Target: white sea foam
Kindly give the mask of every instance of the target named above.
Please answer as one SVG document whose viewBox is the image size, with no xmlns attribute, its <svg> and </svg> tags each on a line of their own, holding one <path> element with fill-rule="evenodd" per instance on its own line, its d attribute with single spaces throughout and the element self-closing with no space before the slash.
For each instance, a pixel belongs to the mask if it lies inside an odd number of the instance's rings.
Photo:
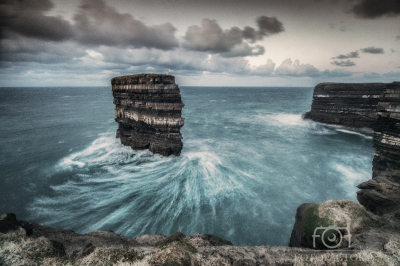
<svg viewBox="0 0 400 266">
<path fill-rule="evenodd" d="M 366 139 L 372 139 L 372 136 L 360 133 L 360 132 L 353 131 L 346 129 L 339 128 L 337 129 L 336 130 L 336 131 L 348 134 L 351 134 L 360 136 Z"/>
</svg>

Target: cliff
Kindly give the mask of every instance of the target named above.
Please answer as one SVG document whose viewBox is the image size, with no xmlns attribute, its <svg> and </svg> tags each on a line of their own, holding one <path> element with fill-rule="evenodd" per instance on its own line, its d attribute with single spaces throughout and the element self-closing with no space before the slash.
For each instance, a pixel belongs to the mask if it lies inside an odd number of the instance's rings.
<svg viewBox="0 0 400 266">
<path fill-rule="evenodd" d="M 400 82 L 388 84 L 386 89 L 382 94 L 377 109 L 378 118 L 373 127 L 373 144 L 375 148 L 373 163 L 373 174 L 372 179 L 362 183 L 358 186 L 361 190 L 357 192 L 357 198 L 361 204 L 374 213 L 381 214 L 392 212 L 400 209 Z"/>
<path fill-rule="evenodd" d="M 184 124 L 184 118 L 181 117 L 181 111 L 184 106 L 181 100 L 180 90 L 172 75 L 150 74 L 139 74 L 126 76 L 114 77 L 111 81 L 115 107 L 115 119 L 119 126 L 115 137 L 120 138 L 122 144 L 131 147 L 136 150 L 147 149 L 154 153 L 160 154 L 164 156 L 174 155 L 179 156 L 183 146 L 181 139 L 183 138 L 180 129 Z"/>
<path fill-rule="evenodd" d="M 310 111 L 304 114 L 304 119 L 310 119 L 317 122 L 360 128 L 363 127 L 371 128 L 377 117 L 376 110 L 381 93 L 385 90 L 387 84 L 383 83 L 320 83 L 314 88 L 312 105 Z"/>
</svg>

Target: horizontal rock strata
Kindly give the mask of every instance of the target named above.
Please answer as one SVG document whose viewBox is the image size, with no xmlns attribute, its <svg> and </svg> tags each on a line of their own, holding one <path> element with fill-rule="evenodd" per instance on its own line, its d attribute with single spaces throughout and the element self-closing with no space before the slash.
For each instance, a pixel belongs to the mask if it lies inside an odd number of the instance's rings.
<svg viewBox="0 0 400 266">
<path fill-rule="evenodd" d="M 386 89 L 387 84 L 383 83 L 320 83 L 314 88 L 312 105 L 310 111 L 304 114 L 304 119 L 310 119 L 317 122 L 360 128 L 364 127 L 371 128 L 377 117 L 376 110 L 381 93 Z"/>
<path fill-rule="evenodd" d="M 377 109 L 378 118 L 376 122 L 373 126 L 373 144 L 375 148 L 373 163 L 373 178 L 363 183 L 358 186 L 361 190 L 357 192 L 357 198 L 361 204 L 374 213 L 381 214 L 391 212 L 400 209 L 400 82 L 396 82 L 388 85 L 386 90 L 382 94 Z"/>
<path fill-rule="evenodd" d="M 181 141 L 182 137 L 180 129 L 184 124 L 184 118 L 181 117 L 181 111 L 184 105 L 181 100 L 180 89 L 176 83 L 173 75 L 147 74 L 138 74 L 132 75 L 116 77 L 111 80 L 113 94 L 114 98 L 116 121 L 119 125 L 116 136 L 120 139 L 122 144 L 131 147 L 136 150 L 148 149 L 152 152 L 166 156 L 173 155 L 179 156 L 183 146 Z"/>
</svg>

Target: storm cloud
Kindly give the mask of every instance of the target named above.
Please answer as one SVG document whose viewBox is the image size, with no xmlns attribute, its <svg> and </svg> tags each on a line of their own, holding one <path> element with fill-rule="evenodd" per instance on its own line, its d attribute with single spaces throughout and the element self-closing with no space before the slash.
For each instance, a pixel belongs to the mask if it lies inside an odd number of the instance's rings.
<svg viewBox="0 0 400 266">
<path fill-rule="evenodd" d="M 104 1 L 100 0 L 82 0 L 79 13 L 74 16 L 75 24 L 76 38 L 80 43 L 93 45 L 126 46 L 156 48 L 166 50 L 172 49 L 178 46 L 178 41 L 175 35 L 176 28 L 170 23 L 166 23 L 154 26 L 145 26 L 142 22 L 135 19 L 129 14 L 124 14 L 118 13 L 116 9 L 106 5 Z"/>
<path fill-rule="evenodd" d="M 44 14 L 53 8 L 53 3 L 49 0 L 9 0 L 0 2 L 0 24 L 2 35 L 12 36 L 12 34 L 17 34 L 29 38 L 33 38 L 48 41 L 54 41 L 58 42 L 67 41 L 72 41 L 86 45 L 102 45 L 140 48 L 141 47 L 155 48 L 165 50 L 169 50 L 179 46 L 177 38 L 175 36 L 176 28 L 170 23 L 152 26 L 147 26 L 140 21 L 135 19 L 129 14 L 121 14 L 114 8 L 105 4 L 104 0 L 82 0 L 78 12 L 74 17 L 74 24 L 58 16 L 48 16 Z"/>
<path fill-rule="evenodd" d="M 382 48 L 369 47 L 361 49 L 360 50 L 365 53 L 376 54 L 384 54 L 384 49 Z"/>
<path fill-rule="evenodd" d="M 238 27 L 232 27 L 227 30 L 223 30 L 217 22 L 216 20 L 207 19 L 203 19 L 201 26 L 194 25 L 189 27 L 186 33 L 184 47 L 189 50 L 214 53 L 224 53 L 228 57 L 232 57 L 236 54 L 240 56 L 259 55 L 264 53 L 264 49 L 260 46 L 252 47 L 243 43 L 246 39 L 253 43 L 266 37 L 284 31 L 283 24 L 274 17 L 272 18 L 262 16 L 257 19 L 258 30 L 248 26 L 246 26 L 243 30 Z M 240 51 L 235 52 L 235 49 Z"/>
<path fill-rule="evenodd" d="M 400 15 L 400 0 L 360 0 L 353 6 L 352 10 L 356 15 L 356 16 L 361 18 L 372 19 L 377 18 L 383 16 L 395 16 Z"/>
<path fill-rule="evenodd" d="M 53 8 L 53 3 L 49 0 L 9 0 L 9 1 L 0 1 L 0 26 L 2 32 L 13 32 L 27 37 L 50 41 L 63 41 L 72 38 L 74 34 L 72 27 L 69 22 L 60 17 L 50 16 L 43 15 L 48 11 Z"/>
<path fill-rule="evenodd" d="M 330 63 L 336 65 L 338 66 L 345 67 L 355 66 L 356 64 L 353 62 L 349 60 L 345 61 L 335 61 Z"/>
</svg>

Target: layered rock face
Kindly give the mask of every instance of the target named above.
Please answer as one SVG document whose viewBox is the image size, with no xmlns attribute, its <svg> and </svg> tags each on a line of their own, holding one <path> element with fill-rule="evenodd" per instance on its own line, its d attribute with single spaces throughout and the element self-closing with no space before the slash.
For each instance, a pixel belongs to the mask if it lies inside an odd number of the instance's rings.
<svg viewBox="0 0 400 266">
<path fill-rule="evenodd" d="M 387 84 L 383 83 L 319 83 L 314 89 L 312 106 L 310 111 L 304 114 L 304 119 L 310 119 L 317 122 L 360 128 L 364 127 L 371 128 L 377 117 L 376 110 L 381 93 L 385 90 Z"/>
<path fill-rule="evenodd" d="M 376 122 L 373 126 L 373 144 L 375 148 L 373 163 L 373 178 L 363 183 L 358 186 L 361 190 L 357 192 L 357 198 L 361 204 L 371 211 L 378 214 L 388 213 L 400 209 L 400 82 L 395 82 L 387 85 L 387 89 L 382 94 L 377 109 L 378 118 Z"/>
<path fill-rule="evenodd" d="M 131 147 L 136 150 L 147 149 L 154 153 L 160 154 L 164 156 L 174 155 L 179 156 L 183 146 L 181 139 L 183 138 L 180 129 L 184 124 L 184 118 L 181 117 L 181 111 L 184 106 L 181 100 L 180 90 L 172 75 L 150 74 L 139 74 L 116 77 L 111 80 L 113 94 L 114 98 L 116 121 L 119 125 L 117 132 L 116 137 L 120 139 L 122 144 Z"/>
</svg>

